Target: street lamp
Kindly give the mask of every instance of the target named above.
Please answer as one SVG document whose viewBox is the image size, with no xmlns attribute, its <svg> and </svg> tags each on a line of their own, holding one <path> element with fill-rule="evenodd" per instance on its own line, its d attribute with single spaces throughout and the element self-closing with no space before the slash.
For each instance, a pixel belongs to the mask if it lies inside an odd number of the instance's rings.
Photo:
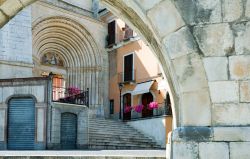
<svg viewBox="0 0 250 159">
<path fill-rule="evenodd" d="M 122 107 L 121 98 L 121 93 L 123 86 L 123 84 L 121 83 L 119 83 L 119 87 L 120 95 L 120 106 L 119 119 L 121 119 L 122 108 L 120 107 Z"/>
</svg>

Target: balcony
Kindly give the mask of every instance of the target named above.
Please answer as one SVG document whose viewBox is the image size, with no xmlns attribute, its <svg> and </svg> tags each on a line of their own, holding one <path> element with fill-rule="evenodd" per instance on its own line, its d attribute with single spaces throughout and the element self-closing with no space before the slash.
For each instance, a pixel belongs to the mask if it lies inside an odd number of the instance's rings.
<svg viewBox="0 0 250 159">
<path fill-rule="evenodd" d="M 72 87 L 68 88 L 58 87 L 53 87 L 52 97 L 53 101 L 53 102 L 66 103 L 70 104 L 85 105 L 88 107 L 89 107 L 89 90 L 88 87 L 86 91 L 85 91 L 74 88 L 74 90 Z"/>
<path fill-rule="evenodd" d="M 127 109 L 123 107 L 123 112 L 124 112 L 123 116 L 123 120 L 126 121 L 142 120 L 147 119 L 158 118 L 164 116 L 172 116 L 172 111 L 171 104 L 169 104 L 165 102 L 158 104 L 158 108 L 152 109 L 150 110 L 152 111 L 150 115 L 146 116 L 142 116 L 142 112 L 139 113 L 132 109 L 129 111 L 128 112 L 124 109 Z M 146 109 L 149 109 L 148 106 L 146 108 L 145 105 L 142 111 Z M 128 113 L 130 117 L 128 118 L 126 118 L 126 117 Z"/>
<path fill-rule="evenodd" d="M 118 83 L 126 83 L 135 82 L 136 80 L 136 70 L 133 70 L 131 71 L 118 73 Z"/>
</svg>

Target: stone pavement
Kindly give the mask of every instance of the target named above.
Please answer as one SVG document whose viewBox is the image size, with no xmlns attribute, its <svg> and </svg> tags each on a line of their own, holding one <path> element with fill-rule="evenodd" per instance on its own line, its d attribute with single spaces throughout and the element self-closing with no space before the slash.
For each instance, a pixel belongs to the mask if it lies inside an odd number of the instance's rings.
<svg viewBox="0 0 250 159">
<path fill-rule="evenodd" d="M 81 151 L 77 151 L 79 150 L 73 151 L 53 151 L 47 150 L 45 151 L 0 151 L 0 159 L 5 156 L 23 156 L 24 158 L 28 158 L 31 156 L 45 156 L 41 158 L 46 158 L 46 156 L 54 156 L 67 157 L 69 156 L 94 158 L 98 157 L 105 158 L 130 158 L 166 158 L 166 151 L 164 150 L 98 150 L 94 151 L 96 150 L 87 151 L 89 150 Z M 16 157 L 11 157 L 12 159 Z"/>
</svg>

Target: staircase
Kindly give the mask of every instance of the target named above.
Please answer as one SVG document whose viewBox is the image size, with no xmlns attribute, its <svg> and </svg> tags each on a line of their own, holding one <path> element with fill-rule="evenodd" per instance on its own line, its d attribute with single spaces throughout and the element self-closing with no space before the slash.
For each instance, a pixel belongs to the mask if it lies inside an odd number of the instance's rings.
<svg viewBox="0 0 250 159">
<path fill-rule="evenodd" d="M 97 118 L 90 118 L 89 121 L 89 149 L 107 149 L 105 150 L 114 149 L 122 149 L 126 150 L 133 149 L 133 150 L 138 149 L 161 149 L 159 145 L 152 139 L 144 135 L 137 130 L 133 128 L 127 124 L 126 123 L 112 120 L 101 119 Z"/>
</svg>

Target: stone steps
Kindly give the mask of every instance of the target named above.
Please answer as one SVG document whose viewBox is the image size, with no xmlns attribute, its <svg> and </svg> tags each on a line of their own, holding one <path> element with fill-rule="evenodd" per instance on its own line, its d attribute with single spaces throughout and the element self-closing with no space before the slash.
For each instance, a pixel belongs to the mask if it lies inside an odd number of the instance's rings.
<svg viewBox="0 0 250 159">
<path fill-rule="evenodd" d="M 153 140 L 144 136 L 140 136 L 130 135 L 124 136 L 124 134 L 120 135 L 118 134 L 112 135 L 114 134 L 96 134 L 98 133 L 91 132 L 90 137 L 95 137 L 93 138 L 101 139 L 106 138 L 112 140 L 112 139 L 115 140 L 113 139 L 120 140 L 127 140 L 125 139 L 129 140 L 133 139 L 134 140 L 140 140 L 149 141 L 153 141 Z"/>
<path fill-rule="evenodd" d="M 120 146 L 124 147 L 124 146 L 128 147 L 129 146 L 137 148 L 158 148 L 158 147 L 154 145 L 156 144 L 151 143 L 147 143 L 131 142 L 122 142 L 122 144 L 123 145 L 119 145 L 121 142 L 117 141 L 116 142 L 112 141 L 113 142 L 107 141 L 100 142 L 98 141 L 94 141 L 92 139 L 89 145 L 95 145 L 93 146 L 97 145 L 112 146 Z"/>
<path fill-rule="evenodd" d="M 105 138 L 103 139 L 97 138 L 94 136 L 89 136 L 91 137 L 91 141 L 106 142 L 106 141 L 111 142 L 119 141 L 120 143 L 120 141 L 125 142 L 132 142 L 145 143 L 145 144 L 149 143 L 150 140 L 150 143 L 156 144 L 156 142 L 149 139 L 141 139 L 137 138 L 139 139 L 133 138 Z"/>
<path fill-rule="evenodd" d="M 115 142 L 114 144 L 114 142 L 110 142 L 106 141 L 107 142 L 100 142 L 102 143 L 98 142 L 92 142 L 88 145 L 99 145 L 114 146 L 124 146 L 129 147 L 127 146 L 135 147 L 139 147 L 156 148 L 158 147 L 153 144 L 147 144 L 143 143 L 145 144 L 135 143 L 137 142 L 131 143 L 132 142 L 124 143 L 123 141 L 122 145 L 118 145 L 120 144 L 119 142 Z"/>
<path fill-rule="evenodd" d="M 143 136 L 141 133 L 137 132 L 132 132 L 128 130 L 123 130 L 125 131 L 121 130 L 118 130 L 120 129 L 116 130 L 115 129 L 109 130 L 99 128 L 101 129 L 97 130 L 99 129 L 90 129 L 88 130 L 97 134 L 111 134 L 113 135 L 115 133 L 120 135 L 131 134 L 129 135 L 139 136 Z"/>
<path fill-rule="evenodd" d="M 90 145 L 91 144 L 96 143 L 94 144 L 98 143 L 97 144 L 99 143 L 104 144 L 112 144 L 119 145 L 123 146 L 124 144 L 133 145 L 131 144 L 138 145 L 150 145 L 154 146 L 152 145 L 158 145 L 154 142 L 144 142 L 136 141 L 132 141 L 126 140 L 128 141 L 120 140 L 111 140 L 113 141 L 107 140 L 102 140 L 104 141 L 96 140 L 89 140 Z"/>
<path fill-rule="evenodd" d="M 158 147 L 145 146 L 131 145 L 117 145 L 113 144 L 115 145 L 109 144 L 110 145 L 100 144 L 96 145 L 98 144 L 89 144 L 89 149 L 101 150 L 105 149 L 106 150 L 146 150 L 146 149 L 150 150 L 159 149 Z"/>
<path fill-rule="evenodd" d="M 148 137 L 147 137 L 137 130 L 128 125 L 124 122 L 110 120 L 100 119 L 95 119 L 91 118 L 90 120 L 89 118 L 89 149 L 117 149 L 124 150 L 129 149 L 127 150 L 142 149 L 160 149 L 160 146 L 156 144 L 156 142 L 152 139 Z"/>
</svg>

